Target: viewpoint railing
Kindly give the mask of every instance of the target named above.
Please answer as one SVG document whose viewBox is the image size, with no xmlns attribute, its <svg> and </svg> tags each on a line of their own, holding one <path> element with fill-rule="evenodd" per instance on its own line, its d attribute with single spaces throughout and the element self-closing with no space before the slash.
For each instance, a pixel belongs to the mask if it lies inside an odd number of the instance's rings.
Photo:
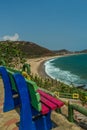
<svg viewBox="0 0 87 130">
<path fill-rule="evenodd" d="M 70 104 L 69 102 L 68 107 L 68 119 L 70 122 L 74 122 L 75 121 L 74 116 L 74 110 L 75 110 L 86 116 L 87 116 L 87 109 L 83 107 L 76 104 Z"/>
<path fill-rule="evenodd" d="M 70 94 L 72 93 L 59 92 L 55 91 L 54 94 L 57 98 L 65 98 L 76 99 L 80 99 L 80 94 L 78 93 L 74 93 Z M 86 100 L 87 98 L 87 92 L 84 92 L 83 95 Z"/>
</svg>

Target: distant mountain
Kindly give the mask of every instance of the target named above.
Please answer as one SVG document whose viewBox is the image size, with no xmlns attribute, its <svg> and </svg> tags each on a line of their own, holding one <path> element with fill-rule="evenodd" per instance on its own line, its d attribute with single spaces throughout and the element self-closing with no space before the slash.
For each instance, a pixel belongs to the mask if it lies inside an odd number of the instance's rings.
<svg viewBox="0 0 87 130">
<path fill-rule="evenodd" d="M 82 49 L 81 53 L 87 53 L 87 49 L 83 50 Z"/>
<path fill-rule="evenodd" d="M 59 55 L 70 54 L 74 53 L 65 49 L 61 49 L 63 50 L 54 50 L 53 52 Z"/>
<path fill-rule="evenodd" d="M 79 51 L 75 51 L 75 53 L 87 53 L 87 49 Z"/>
</svg>

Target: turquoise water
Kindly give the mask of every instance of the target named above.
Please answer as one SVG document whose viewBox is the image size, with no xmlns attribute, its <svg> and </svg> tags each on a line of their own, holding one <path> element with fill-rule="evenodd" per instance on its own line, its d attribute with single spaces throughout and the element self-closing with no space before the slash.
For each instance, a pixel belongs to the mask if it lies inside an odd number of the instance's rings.
<svg viewBox="0 0 87 130">
<path fill-rule="evenodd" d="M 87 85 L 87 54 L 78 54 L 80 55 L 75 55 L 62 57 L 53 59 L 50 60 L 45 63 L 45 70 L 46 72 L 51 78 L 59 80 L 68 84 L 72 84 L 71 83 L 75 85 L 76 86 L 86 85 L 85 86 L 86 89 Z"/>
</svg>

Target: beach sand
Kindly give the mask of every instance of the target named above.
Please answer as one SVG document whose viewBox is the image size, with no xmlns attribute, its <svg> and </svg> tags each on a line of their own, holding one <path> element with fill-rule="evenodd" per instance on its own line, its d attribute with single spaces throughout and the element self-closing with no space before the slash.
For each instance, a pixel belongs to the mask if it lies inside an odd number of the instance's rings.
<svg viewBox="0 0 87 130">
<path fill-rule="evenodd" d="M 43 78 L 50 77 L 46 74 L 45 69 L 44 63 L 48 60 L 58 57 L 60 56 L 52 56 L 50 57 L 43 57 L 39 58 L 27 59 L 27 63 L 31 65 L 31 73 L 35 75 L 36 73 L 39 77 L 40 76 Z"/>
<path fill-rule="evenodd" d="M 44 63 L 48 60 L 53 59 L 59 57 L 57 58 L 62 57 L 73 55 L 79 55 L 77 54 L 66 54 L 64 55 L 50 56 L 43 57 L 37 58 L 27 59 L 27 63 L 31 65 L 31 73 L 35 75 L 36 74 L 44 78 L 45 76 L 45 78 L 47 77 L 51 78 L 46 74 L 45 69 Z"/>
</svg>

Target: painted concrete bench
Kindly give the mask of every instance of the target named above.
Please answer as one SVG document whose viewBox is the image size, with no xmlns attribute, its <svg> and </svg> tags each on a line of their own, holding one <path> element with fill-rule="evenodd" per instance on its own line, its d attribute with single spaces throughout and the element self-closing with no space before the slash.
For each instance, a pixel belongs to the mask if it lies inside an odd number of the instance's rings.
<svg viewBox="0 0 87 130">
<path fill-rule="evenodd" d="M 17 106 L 21 107 L 20 108 L 20 123 L 19 130 L 29 130 L 27 129 L 34 130 L 50 130 L 52 127 L 52 123 L 50 117 L 51 111 L 61 107 L 65 104 L 59 100 L 58 100 L 52 96 L 39 89 L 35 82 L 24 79 L 24 77 L 20 74 L 18 73 L 16 74 L 10 71 L 3 67 L 0 67 L 0 74 L 2 77 L 4 85 L 5 91 L 4 109 L 4 111 L 8 111 L 13 109 Z"/>
</svg>

